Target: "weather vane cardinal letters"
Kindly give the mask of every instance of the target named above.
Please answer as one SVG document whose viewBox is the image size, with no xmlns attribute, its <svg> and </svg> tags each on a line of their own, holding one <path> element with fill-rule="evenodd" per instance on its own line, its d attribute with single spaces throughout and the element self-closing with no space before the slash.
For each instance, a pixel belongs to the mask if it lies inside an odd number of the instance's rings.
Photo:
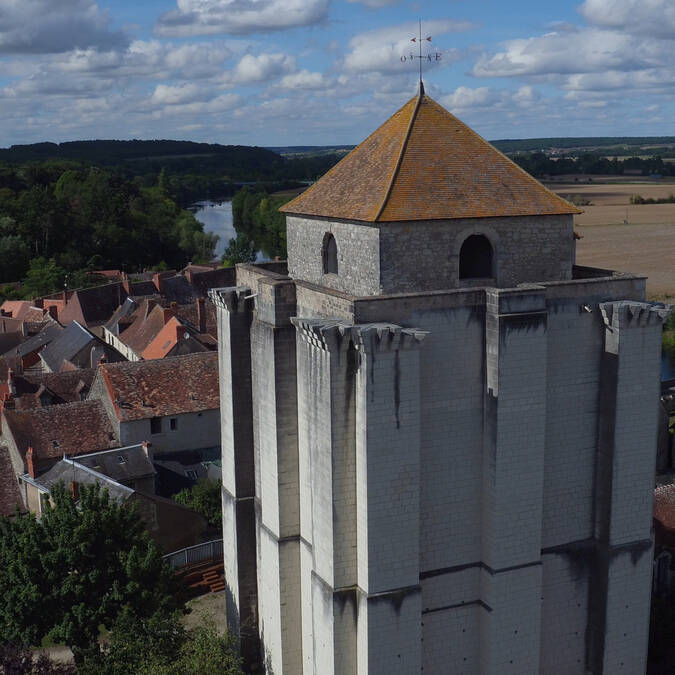
<svg viewBox="0 0 675 675">
<path fill-rule="evenodd" d="M 435 52 L 424 55 L 422 53 L 422 45 L 423 41 L 431 42 L 431 36 L 422 37 L 421 19 L 419 25 L 419 36 L 411 38 L 411 42 L 418 42 L 419 52 L 417 55 L 411 52 L 408 56 L 401 56 L 401 62 L 405 62 L 409 61 L 413 62 L 417 59 L 419 63 L 419 71 L 420 81 L 422 81 L 422 65 L 423 61 L 433 62 L 434 61 L 440 61 L 442 56 L 440 52 Z"/>
</svg>

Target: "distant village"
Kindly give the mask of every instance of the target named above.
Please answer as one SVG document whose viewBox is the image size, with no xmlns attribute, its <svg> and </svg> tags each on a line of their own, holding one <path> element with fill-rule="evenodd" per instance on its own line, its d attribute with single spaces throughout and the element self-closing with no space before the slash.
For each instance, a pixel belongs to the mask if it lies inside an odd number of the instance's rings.
<svg viewBox="0 0 675 675">
<path fill-rule="evenodd" d="M 0 516 L 29 511 L 39 516 L 52 486 L 62 480 L 76 497 L 80 485 L 101 484 L 118 500 L 136 502 L 149 532 L 164 552 L 172 552 L 222 535 L 209 529 L 205 518 L 170 499 L 172 495 L 204 478 L 220 479 L 220 433 L 216 312 L 207 289 L 233 285 L 234 271 L 213 265 L 189 265 L 182 270 L 128 275 L 114 269 L 96 272 L 109 280 L 106 284 L 79 290 L 70 290 L 29 301 L 5 301 L 0 307 Z"/>
</svg>

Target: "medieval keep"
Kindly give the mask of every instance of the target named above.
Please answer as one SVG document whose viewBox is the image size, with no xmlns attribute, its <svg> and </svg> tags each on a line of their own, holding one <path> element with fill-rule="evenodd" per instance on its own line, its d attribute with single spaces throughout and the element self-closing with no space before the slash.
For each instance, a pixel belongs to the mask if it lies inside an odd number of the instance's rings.
<svg viewBox="0 0 675 675">
<path fill-rule="evenodd" d="M 430 98 L 421 91 L 319 181 L 286 206 L 288 262 L 237 266 L 237 286 L 210 291 L 218 307 L 223 466 L 223 513 L 229 626 L 240 636 L 244 655 L 268 673 L 334 675 L 643 673 L 646 663 L 652 556 L 651 531 L 661 330 L 670 308 L 645 302 L 645 277 L 575 265 L 574 206 L 550 192 Z"/>
</svg>

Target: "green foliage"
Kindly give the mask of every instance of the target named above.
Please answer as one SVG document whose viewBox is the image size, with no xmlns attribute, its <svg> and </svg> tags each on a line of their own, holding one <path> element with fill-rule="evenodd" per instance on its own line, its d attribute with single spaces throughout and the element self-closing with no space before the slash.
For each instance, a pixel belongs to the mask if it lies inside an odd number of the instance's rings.
<svg viewBox="0 0 675 675">
<path fill-rule="evenodd" d="M 581 151 L 560 156 L 552 157 L 543 152 L 522 153 L 513 155 L 512 159 L 530 174 L 536 177 L 556 176 L 570 174 L 622 175 L 627 172 L 637 172 L 642 175 L 660 174 L 675 176 L 675 163 L 664 162 L 662 157 L 656 156 L 643 159 L 639 157 L 630 157 L 620 160 L 616 157 L 609 159 L 602 154 L 585 151 Z"/>
<path fill-rule="evenodd" d="M 47 505 L 40 523 L 31 515 L 10 520 L 0 520 L 0 594 L 3 598 L 0 608 L 0 641 L 22 645 L 39 644 L 45 636 L 70 646 L 79 661 L 90 649 L 96 649 L 100 625 L 110 628 L 123 608 L 139 617 L 148 617 L 157 611 L 176 608 L 174 576 L 165 565 L 155 544 L 149 539 L 135 509 L 111 500 L 107 492 L 98 486 L 80 486 L 80 500 L 76 504 L 61 483 L 52 489 L 53 508 Z"/>
<path fill-rule="evenodd" d="M 255 243 L 250 240 L 246 234 L 239 232 L 236 237 L 230 239 L 222 257 L 222 263 L 224 267 L 232 267 L 239 263 L 251 263 L 255 261 L 257 256 L 257 249 Z"/>
<path fill-rule="evenodd" d="M 675 313 L 673 313 L 664 327 L 662 342 L 663 349 L 671 354 L 675 357 Z"/>
<path fill-rule="evenodd" d="M 109 644 L 99 653 L 89 653 L 77 672 L 83 675 L 126 675 L 130 673 L 143 675 L 242 675 L 241 662 L 234 640 L 228 635 L 220 636 L 212 625 L 205 625 L 193 630 L 186 630 L 181 623 L 180 614 L 159 612 L 146 619 L 140 618 L 131 612 L 125 611 L 120 614 L 111 631 Z"/>
<path fill-rule="evenodd" d="M 572 195 L 565 195 L 564 198 L 571 203 L 577 206 L 589 206 L 593 203 L 586 197 L 582 195 L 578 194 L 574 194 Z"/>
<path fill-rule="evenodd" d="M 11 282 L 21 278 L 29 264 L 30 254 L 29 248 L 25 241 L 18 235 L 9 234 L 4 236 L 0 235 L 0 282 Z"/>
<path fill-rule="evenodd" d="M 675 203 L 675 195 L 671 193 L 668 197 L 662 198 L 644 198 L 639 194 L 635 194 L 630 197 L 630 203 L 635 205 L 652 204 L 658 204 Z"/>
<path fill-rule="evenodd" d="M 239 234 L 243 234 L 261 250 L 266 257 L 271 258 L 279 257 L 286 259 L 286 239 L 285 220 L 284 215 L 277 210 L 292 198 L 292 195 L 268 195 L 261 187 L 254 190 L 248 187 L 243 187 L 234 197 L 232 201 L 233 223 Z"/>
<path fill-rule="evenodd" d="M 180 268 L 189 261 L 212 260 L 217 236 L 205 233 L 193 214 L 180 208 L 166 191 L 158 187 L 142 187 L 118 174 L 95 167 L 84 168 L 66 164 L 47 164 L 0 169 L 0 282 L 17 281 L 28 273 L 30 258 L 52 260 L 67 273 L 91 269 L 90 262 L 95 260 L 98 268 L 111 268 L 137 271 L 163 260 L 171 267 Z M 55 290 L 49 279 L 40 280 L 33 275 L 25 295 L 32 297 L 37 286 Z"/>
<path fill-rule="evenodd" d="M 215 526 L 222 526 L 221 480 L 213 480 L 205 479 L 198 482 L 198 483 L 177 493 L 173 498 L 176 502 L 199 513 L 205 517 L 210 525 Z"/>
<path fill-rule="evenodd" d="M 65 272 L 62 268 L 58 266 L 53 258 L 48 260 L 43 257 L 39 257 L 30 261 L 30 265 L 26 277 L 23 281 L 22 288 L 25 297 L 32 298 L 44 295 L 48 295 L 63 289 L 65 277 Z"/>
<path fill-rule="evenodd" d="M 31 650 L 27 648 L 17 647 L 13 645 L 0 645 L 0 672 L 4 675 L 72 675 L 76 672 L 73 666 L 54 663 L 45 654 L 41 654 L 36 658 Z"/>
</svg>

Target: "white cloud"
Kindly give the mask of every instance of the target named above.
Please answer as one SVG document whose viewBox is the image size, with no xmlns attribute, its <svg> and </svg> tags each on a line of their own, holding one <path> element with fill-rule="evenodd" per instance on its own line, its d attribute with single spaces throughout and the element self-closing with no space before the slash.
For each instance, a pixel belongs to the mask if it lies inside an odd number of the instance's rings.
<svg viewBox="0 0 675 675">
<path fill-rule="evenodd" d="M 458 111 L 463 112 L 469 110 L 511 110 L 533 108 L 541 99 L 540 93 L 531 86 L 524 86 L 515 91 L 504 89 L 495 89 L 488 87 L 473 88 L 461 86 L 454 91 L 442 97 L 440 102 L 452 112 Z"/>
<path fill-rule="evenodd" d="M 675 3 L 671 0 L 585 0 L 578 10 L 592 25 L 613 29 L 618 29 L 630 33 L 656 37 L 675 39 Z"/>
<path fill-rule="evenodd" d="M 451 110 L 470 108 L 482 107 L 490 105 L 494 103 L 498 100 L 498 96 L 495 91 L 487 87 L 482 87 L 473 89 L 469 87 L 460 86 L 455 91 L 442 98 L 441 102 L 444 106 Z"/>
<path fill-rule="evenodd" d="M 162 105 L 174 105 L 192 102 L 201 98 L 207 98 L 204 92 L 204 88 L 191 83 L 184 83 L 176 86 L 160 84 L 156 86 L 151 98 L 152 103 Z"/>
<path fill-rule="evenodd" d="M 282 89 L 295 90 L 314 90 L 323 89 L 330 85 L 331 81 L 325 77 L 321 72 L 311 72 L 306 70 L 302 70 L 296 73 L 285 75 L 281 80 L 279 85 Z"/>
<path fill-rule="evenodd" d="M 177 0 L 177 8 L 162 15 L 157 24 L 156 29 L 157 35 L 182 37 L 198 35 L 265 33 L 294 27 L 312 25 L 320 22 L 327 16 L 330 0 Z"/>
<path fill-rule="evenodd" d="M 106 13 L 101 11 L 94 0 L 0 0 L 0 54 L 31 54 L 64 52 L 76 48 L 96 47 L 105 49 L 124 45 L 129 41 L 123 33 L 109 30 L 110 19 Z"/>
<path fill-rule="evenodd" d="M 242 57 L 233 70 L 224 73 L 220 81 L 224 84 L 238 84 L 242 85 L 268 81 L 278 77 L 295 71 L 296 67 L 295 58 L 289 55 L 281 53 L 264 53 L 256 55 L 247 54 Z"/>
<path fill-rule="evenodd" d="M 417 24 L 410 23 L 368 31 L 355 35 L 349 42 L 350 51 L 344 58 L 342 65 L 346 71 L 357 72 L 400 73 L 417 71 L 418 60 L 410 59 L 410 55 L 418 53 L 419 44 L 411 42 L 411 38 L 418 33 Z M 447 65 L 459 58 L 458 50 L 442 50 L 434 46 L 433 37 L 451 32 L 461 32 L 469 29 L 473 26 L 468 22 L 445 20 L 434 20 L 424 23 L 424 34 L 432 36 L 432 43 L 423 41 L 423 54 L 431 55 L 431 62 L 425 62 L 425 68 Z M 441 54 L 438 61 L 436 54 Z M 404 56 L 407 61 L 401 61 Z"/>
<path fill-rule="evenodd" d="M 559 75 L 594 72 L 609 70 L 637 70 L 656 66 L 662 63 L 672 48 L 662 41 L 641 39 L 620 32 L 588 28 L 574 33 L 551 33 L 541 36 L 508 41 L 504 45 L 504 50 L 492 56 L 482 56 L 473 68 L 473 75 L 480 77 L 505 77 L 555 74 Z"/>
</svg>

